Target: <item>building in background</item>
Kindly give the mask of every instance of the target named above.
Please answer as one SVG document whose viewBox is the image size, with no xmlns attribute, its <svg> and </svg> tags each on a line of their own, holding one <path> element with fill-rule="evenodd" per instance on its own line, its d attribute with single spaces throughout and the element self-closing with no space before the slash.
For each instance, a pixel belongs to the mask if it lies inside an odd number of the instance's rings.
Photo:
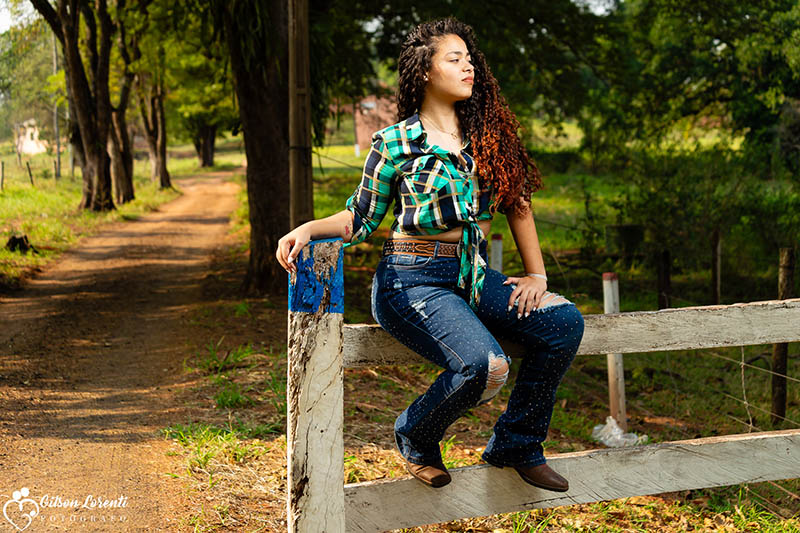
<svg viewBox="0 0 800 533">
<path fill-rule="evenodd" d="M 47 143 L 39 139 L 39 131 L 35 119 L 31 118 L 16 126 L 16 136 L 15 141 L 17 153 L 28 155 L 35 155 L 47 151 Z"/>
</svg>

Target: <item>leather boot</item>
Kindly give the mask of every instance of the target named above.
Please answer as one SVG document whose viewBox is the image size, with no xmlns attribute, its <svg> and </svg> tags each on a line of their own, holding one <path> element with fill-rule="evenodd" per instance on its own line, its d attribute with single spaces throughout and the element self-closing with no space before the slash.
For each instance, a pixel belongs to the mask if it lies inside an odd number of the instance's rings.
<svg viewBox="0 0 800 533">
<path fill-rule="evenodd" d="M 569 490 L 569 484 L 567 479 L 560 475 L 545 464 L 528 467 L 514 467 L 520 476 L 525 482 L 537 487 L 552 491 L 565 492 Z"/>
<path fill-rule="evenodd" d="M 423 465 L 412 463 L 404 458 L 408 472 L 414 477 L 429 486 L 437 488 L 447 485 L 451 481 L 451 477 L 441 460 L 436 464 Z"/>
</svg>

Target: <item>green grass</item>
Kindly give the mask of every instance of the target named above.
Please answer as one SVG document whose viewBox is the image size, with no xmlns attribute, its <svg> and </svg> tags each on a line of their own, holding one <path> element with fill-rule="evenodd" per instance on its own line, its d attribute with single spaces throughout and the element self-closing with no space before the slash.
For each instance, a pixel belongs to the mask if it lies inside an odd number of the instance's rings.
<svg viewBox="0 0 800 533">
<path fill-rule="evenodd" d="M 250 365 L 248 359 L 253 355 L 254 351 L 252 345 L 242 345 L 226 350 L 222 350 L 221 347 L 224 337 L 215 342 L 209 342 L 206 346 L 207 353 L 203 356 L 198 355 L 198 366 L 207 373 L 214 374 L 220 374 L 229 370 Z"/>
<path fill-rule="evenodd" d="M 244 387 L 238 383 L 222 377 L 211 380 L 222 388 L 214 395 L 214 400 L 218 409 L 247 407 L 253 405 L 256 401 L 246 393 L 252 390 L 253 386 Z"/>
<path fill-rule="evenodd" d="M 241 463 L 251 458 L 255 458 L 268 449 L 263 443 L 254 441 L 248 442 L 243 441 L 250 436 L 238 426 L 231 424 L 225 428 L 197 422 L 190 422 L 186 424 L 176 424 L 163 429 L 161 434 L 167 439 L 174 440 L 189 452 L 187 459 L 187 468 L 192 471 L 210 471 L 212 460 L 231 463 Z"/>
</svg>

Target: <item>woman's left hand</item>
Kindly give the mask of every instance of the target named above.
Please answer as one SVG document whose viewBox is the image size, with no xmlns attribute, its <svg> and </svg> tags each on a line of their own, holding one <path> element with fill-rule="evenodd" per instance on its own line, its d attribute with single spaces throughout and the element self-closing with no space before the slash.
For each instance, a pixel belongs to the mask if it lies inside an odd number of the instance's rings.
<svg viewBox="0 0 800 533">
<path fill-rule="evenodd" d="M 516 284 L 516 286 L 511 294 L 508 304 L 509 313 L 517 301 L 517 317 L 521 318 L 523 314 L 527 317 L 533 309 L 537 308 L 543 296 L 547 289 L 547 282 L 540 278 L 525 276 L 527 277 L 509 277 L 504 281 L 503 285 Z"/>
</svg>

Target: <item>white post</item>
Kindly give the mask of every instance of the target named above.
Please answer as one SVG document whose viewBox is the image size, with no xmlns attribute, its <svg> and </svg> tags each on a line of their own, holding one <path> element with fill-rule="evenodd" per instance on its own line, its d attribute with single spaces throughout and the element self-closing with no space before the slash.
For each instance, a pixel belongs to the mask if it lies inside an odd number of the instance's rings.
<svg viewBox="0 0 800 533">
<path fill-rule="evenodd" d="M 489 251 L 490 261 L 490 268 L 502 273 L 503 265 L 502 234 L 498 233 L 494 233 L 491 237 L 491 246 Z"/>
<path fill-rule="evenodd" d="M 343 249 L 341 239 L 325 239 L 309 243 L 296 258 L 297 271 L 289 277 L 287 418 L 287 524 L 289 533 L 345 533 L 344 496 L 343 413 L 343 366 L 342 362 L 343 328 Z"/>
<path fill-rule="evenodd" d="M 607 360 L 610 410 L 611 414 L 623 430 L 627 430 L 627 424 L 623 354 L 607 354 Z M 620 312 L 618 281 L 618 275 L 613 272 L 605 272 L 603 276 L 604 313 L 608 314 Z"/>
</svg>

